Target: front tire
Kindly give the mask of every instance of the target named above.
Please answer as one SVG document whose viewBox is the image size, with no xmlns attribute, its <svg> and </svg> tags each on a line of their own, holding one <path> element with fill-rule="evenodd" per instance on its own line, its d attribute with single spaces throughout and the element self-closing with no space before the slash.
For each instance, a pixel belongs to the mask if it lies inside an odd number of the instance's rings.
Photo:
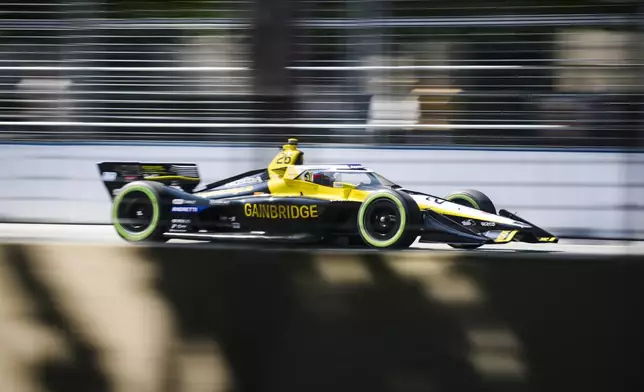
<svg viewBox="0 0 644 392">
<path fill-rule="evenodd" d="M 130 183 L 121 189 L 121 190 L 114 200 L 112 210 L 112 220 L 114 228 L 119 236 L 129 242 L 165 242 L 163 235 L 165 231 L 165 224 L 162 215 L 161 198 L 157 189 L 152 184 L 144 183 Z"/>
<path fill-rule="evenodd" d="M 464 190 L 460 191 L 452 192 L 444 198 L 451 202 L 476 209 L 493 214 L 497 214 L 495 205 L 489 197 L 483 193 L 477 190 Z"/>
<path fill-rule="evenodd" d="M 420 217 L 420 211 L 417 204 L 410 198 L 408 199 L 396 191 L 382 190 L 370 194 L 363 202 L 358 212 L 358 231 L 365 244 L 372 248 L 384 249 L 388 248 L 399 249 L 409 248 L 419 235 L 416 225 Z"/>
<path fill-rule="evenodd" d="M 476 209 L 493 214 L 497 214 L 496 208 L 491 199 L 483 193 L 477 190 L 465 190 L 453 192 L 446 196 L 445 199 L 453 203 Z M 448 244 L 452 247 L 458 249 L 473 250 L 483 246 L 478 244 Z"/>
</svg>

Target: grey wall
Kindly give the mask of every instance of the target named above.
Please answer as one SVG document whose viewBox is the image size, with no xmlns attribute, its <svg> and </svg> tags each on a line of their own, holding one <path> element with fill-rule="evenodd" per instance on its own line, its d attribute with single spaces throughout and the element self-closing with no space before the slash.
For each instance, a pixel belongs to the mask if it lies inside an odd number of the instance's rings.
<svg viewBox="0 0 644 392">
<path fill-rule="evenodd" d="M 644 237 L 643 201 L 636 196 L 643 193 L 644 184 L 637 179 L 644 168 L 644 154 L 624 154 L 608 152 L 503 151 L 458 149 L 338 148 L 303 146 L 306 163 L 363 163 L 403 186 L 439 195 L 464 187 L 479 189 L 489 195 L 499 208 L 505 208 L 561 235 L 583 235 L 616 236 L 639 231 L 638 236 Z M 276 152 L 278 147 L 262 148 L 222 146 L 201 147 L 88 145 L 83 146 L 0 145 L 0 220 L 72 222 L 77 223 L 109 223 L 110 199 L 99 178 L 96 162 L 108 160 L 196 162 L 204 181 L 212 181 L 248 170 L 265 166 Z"/>
</svg>

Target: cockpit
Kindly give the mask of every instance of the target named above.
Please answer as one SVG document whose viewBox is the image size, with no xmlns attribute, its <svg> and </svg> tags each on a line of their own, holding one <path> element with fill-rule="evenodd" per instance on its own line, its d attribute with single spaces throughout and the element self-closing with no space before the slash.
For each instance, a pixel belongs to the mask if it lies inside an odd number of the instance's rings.
<svg viewBox="0 0 644 392">
<path fill-rule="evenodd" d="M 396 185 L 377 173 L 370 171 L 338 170 L 319 170 L 313 169 L 305 171 L 298 176 L 298 179 L 329 187 L 341 187 L 346 184 L 358 187 L 390 187 Z"/>
</svg>

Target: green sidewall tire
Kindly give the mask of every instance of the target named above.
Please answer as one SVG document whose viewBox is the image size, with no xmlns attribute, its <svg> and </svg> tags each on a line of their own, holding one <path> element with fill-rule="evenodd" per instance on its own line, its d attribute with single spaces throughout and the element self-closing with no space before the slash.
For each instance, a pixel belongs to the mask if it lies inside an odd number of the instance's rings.
<svg viewBox="0 0 644 392">
<path fill-rule="evenodd" d="M 497 214 L 496 208 L 493 202 L 488 196 L 481 192 L 477 190 L 465 190 L 461 191 L 453 192 L 446 196 L 445 199 L 452 202 L 459 202 L 457 201 L 466 202 L 470 206 L 476 209 L 489 213 L 493 214 Z"/>
<path fill-rule="evenodd" d="M 490 198 L 486 195 L 479 191 L 473 190 L 462 191 L 454 192 L 444 198 L 447 200 L 454 202 L 462 201 L 466 202 L 468 206 L 488 213 L 497 214 L 496 209 Z M 482 246 L 477 244 L 448 244 L 450 246 L 457 249 L 472 250 L 476 249 Z"/>
<path fill-rule="evenodd" d="M 120 237 L 130 242 L 157 241 L 162 239 L 161 215 L 160 198 L 157 192 L 151 187 L 145 184 L 138 184 L 132 183 L 122 189 L 116 197 L 113 203 L 112 210 L 112 219 L 113 225 Z M 143 232 L 132 233 L 119 223 L 118 210 L 125 197 L 134 192 L 140 192 L 146 195 L 150 201 L 153 211 L 150 225 Z"/>
<path fill-rule="evenodd" d="M 376 191 L 368 196 L 363 202 L 358 212 L 358 230 L 361 237 L 365 244 L 373 248 L 407 248 L 417 239 L 417 234 L 414 230 L 410 229 L 410 225 L 415 221 L 414 216 L 410 216 L 410 212 L 413 213 L 417 211 L 412 211 L 406 206 L 407 202 L 402 196 L 397 193 L 388 191 Z M 393 202 L 397 208 L 400 215 L 401 222 L 398 230 L 389 240 L 379 240 L 370 235 L 366 229 L 364 224 L 365 214 L 369 206 L 374 202 L 381 199 L 387 199 Z"/>
</svg>

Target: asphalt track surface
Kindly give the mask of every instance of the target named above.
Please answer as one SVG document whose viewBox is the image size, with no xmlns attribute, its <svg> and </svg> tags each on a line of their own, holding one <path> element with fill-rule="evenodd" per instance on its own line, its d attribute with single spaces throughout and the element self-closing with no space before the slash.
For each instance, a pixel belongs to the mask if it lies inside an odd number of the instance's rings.
<svg viewBox="0 0 644 392">
<path fill-rule="evenodd" d="M 108 243 L 123 244 L 124 242 L 116 233 L 112 226 L 106 225 L 75 225 L 53 224 L 0 224 L 0 242 L 55 242 Z M 551 253 L 592 254 L 633 254 L 644 255 L 644 242 L 593 241 L 585 240 L 562 240 L 558 244 L 534 244 L 514 243 L 502 245 L 487 245 L 473 252 L 528 252 Z M 472 252 L 453 249 L 447 245 L 441 244 L 423 244 L 417 243 L 412 245 L 412 249 L 417 250 L 447 251 L 456 252 Z M 201 246 L 229 246 L 238 247 L 239 243 L 208 242 L 172 239 L 167 243 L 174 244 L 193 244 Z"/>
</svg>

